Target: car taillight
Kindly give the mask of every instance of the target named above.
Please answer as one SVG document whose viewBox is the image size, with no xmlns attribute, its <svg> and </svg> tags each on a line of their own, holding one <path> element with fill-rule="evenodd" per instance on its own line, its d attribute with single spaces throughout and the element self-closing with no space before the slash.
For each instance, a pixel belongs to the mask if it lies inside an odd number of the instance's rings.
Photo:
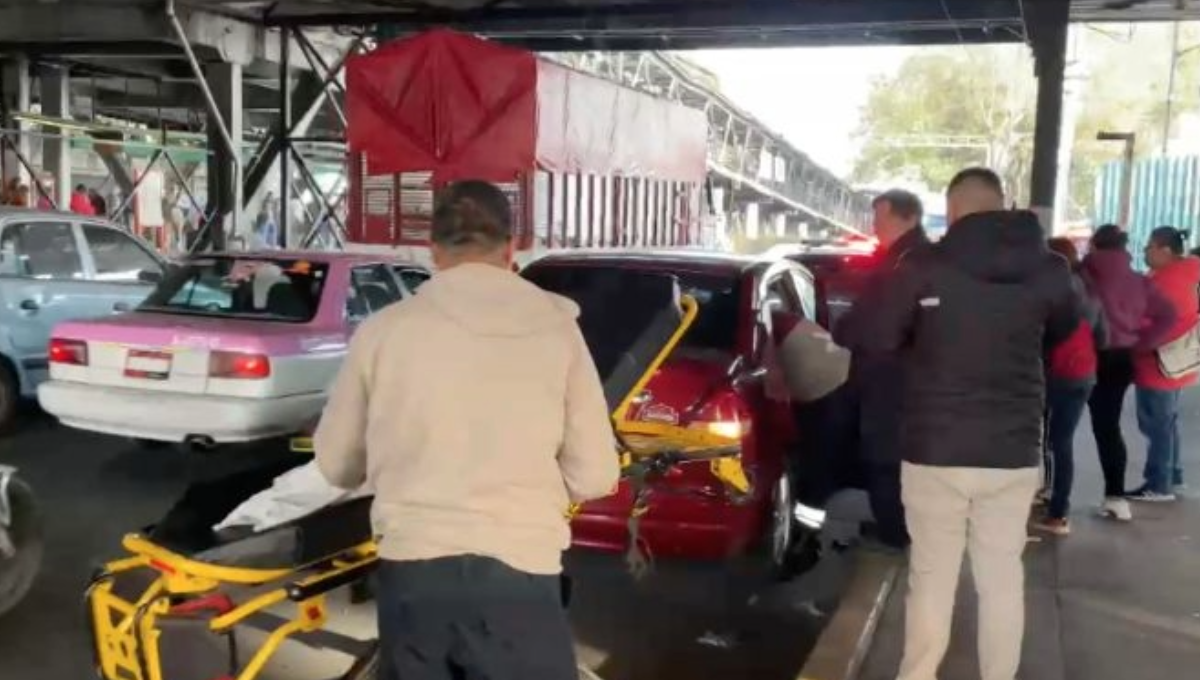
<svg viewBox="0 0 1200 680">
<path fill-rule="evenodd" d="M 271 373 L 270 359 L 264 354 L 218 351 L 213 351 L 210 356 L 209 373 L 210 377 L 233 379 L 263 379 L 269 377 Z"/>
<path fill-rule="evenodd" d="M 88 356 L 87 343 L 83 341 L 52 338 L 48 346 L 48 358 L 50 363 L 83 366 L 88 365 Z"/>
</svg>

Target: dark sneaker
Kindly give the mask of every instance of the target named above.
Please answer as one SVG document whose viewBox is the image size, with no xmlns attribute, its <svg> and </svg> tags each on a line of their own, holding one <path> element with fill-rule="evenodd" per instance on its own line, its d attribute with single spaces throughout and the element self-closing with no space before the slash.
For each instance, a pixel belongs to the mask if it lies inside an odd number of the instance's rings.
<svg viewBox="0 0 1200 680">
<path fill-rule="evenodd" d="M 1176 501 L 1177 499 L 1174 493 L 1165 493 L 1154 491 L 1145 487 L 1126 495 L 1130 501 L 1149 503 L 1168 503 Z"/>
</svg>

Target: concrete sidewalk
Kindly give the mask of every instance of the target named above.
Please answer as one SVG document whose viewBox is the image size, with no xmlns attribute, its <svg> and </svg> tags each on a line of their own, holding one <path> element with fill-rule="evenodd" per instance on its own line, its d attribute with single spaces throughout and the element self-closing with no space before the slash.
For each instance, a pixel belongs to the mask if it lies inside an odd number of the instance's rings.
<svg viewBox="0 0 1200 680">
<path fill-rule="evenodd" d="M 1121 525 L 1093 516 L 1100 494 L 1100 473 L 1089 425 L 1085 419 L 1077 435 L 1077 473 L 1071 536 L 1057 539 L 1035 532 L 1026 557 L 1028 622 L 1020 680 L 1179 680 L 1200 677 L 1200 499 L 1191 496 L 1171 505 L 1134 505 L 1135 522 Z M 894 680 L 902 651 L 905 583 L 901 573 L 859 680 Z M 964 570 L 951 646 L 942 670 L 941 680 L 979 680 L 975 649 L 975 601 L 969 576 Z M 1200 395 L 1195 391 L 1184 395 L 1183 434 L 1185 468 L 1195 493 L 1200 482 Z M 1132 421 L 1125 423 L 1131 452 L 1130 485 L 1139 480 L 1145 445 Z M 1132 414 L 1132 401 L 1125 411 Z"/>
</svg>

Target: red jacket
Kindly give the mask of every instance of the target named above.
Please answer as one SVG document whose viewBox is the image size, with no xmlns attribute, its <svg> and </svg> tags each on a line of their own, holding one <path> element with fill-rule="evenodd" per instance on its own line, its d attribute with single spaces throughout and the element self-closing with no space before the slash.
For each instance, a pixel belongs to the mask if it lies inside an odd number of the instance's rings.
<svg viewBox="0 0 1200 680">
<path fill-rule="evenodd" d="M 1176 313 L 1176 321 L 1167 335 L 1164 344 L 1180 338 L 1194 326 L 1200 318 L 1200 259 L 1193 257 L 1185 257 L 1157 271 L 1151 273 L 1149 278 L 1155 286 L 1170 302 Z M 1181 389 L 1195 384 L 1198 375 L 1193 374 L 1177 379 L 1169 379 L 1161 373 L 1155 351 L 1145 350 L 1134 353 L 1134 370 L 1135 384 L 1140 387 L 1162 390 Z"/>
<path fill-rule="evenodd" d="M 1052 379 L 1075 382 L 1091 381 L 1095 379 L 1097 368 L 1097 356 L 1094 329 L 1088 321 L 1082 320 L 1074 332 L 1064 341 L 1060 343 L 1051 350 L 1049 360 L 1049 374 Z"/>
<path fill-rule="evenodd" d="M 70 201 L 70 211 L 79 215 L 94 216 L 96 212 L 88 194 L 80 192 L 73 192 Z"/>
</svg>

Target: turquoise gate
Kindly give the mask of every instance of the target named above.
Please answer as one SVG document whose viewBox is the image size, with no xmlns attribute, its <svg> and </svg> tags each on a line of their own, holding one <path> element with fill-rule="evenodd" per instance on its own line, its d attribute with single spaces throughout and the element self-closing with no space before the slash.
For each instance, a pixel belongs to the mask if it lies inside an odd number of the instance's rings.
<svg viewBox="0 0 1200 680">
<path fill-rule="evenodd" d="M 1193 246 L 1200 242 L 1200 156 L 1145 158 L 1134 163 L 1129 223 L 1130 247 L 1134 252 L 1136 261 L 1140 262 L 1140 252 L 1151 230 L 1159 226 L 1168 225 L 1189 231 L 1189 237 Z M 1094 207 L 1094 224 L 1117 223 L 1120 218 L 1120 203 L 1123 169 L 1123 163 L 1117 161 L 1105 165 L 1097 178 Z"/>
</svg>

